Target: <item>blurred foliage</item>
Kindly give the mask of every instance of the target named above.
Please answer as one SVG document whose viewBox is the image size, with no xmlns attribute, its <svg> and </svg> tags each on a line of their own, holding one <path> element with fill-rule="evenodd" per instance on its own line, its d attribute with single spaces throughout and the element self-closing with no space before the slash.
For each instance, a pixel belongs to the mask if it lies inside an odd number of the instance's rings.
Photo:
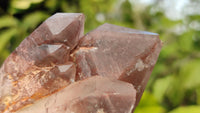
<svg viewBox="0 0 200 113">
<path fill-rule="evenodd" d="M 159 5 L 161 1 L 155 0 L 155 3 L 150 5 L 136 4 L 139 2 L 130 2 L 127 0 L 59 0 L 0 0 L 0 63 L 2 63 L 6 58 L 20 43 L 27 36 L 48 17 L 57 12 L 83 12 L 86 16 L 85 33 L 106 22 L 132 28 L 159 33 L 160 37 L 163 42 L 163 47 L 160 56 L 152 74 L 148 86 L 140 103 L 134 113 L 200 113 L 200 15 L 196 14 L 190 14 L 179 20 L 172 20 L 166 17 L 163 9 Z M 191 0 L 190 2 L 194 4 L 200 4 L 197 0 Z"/>
</svg>

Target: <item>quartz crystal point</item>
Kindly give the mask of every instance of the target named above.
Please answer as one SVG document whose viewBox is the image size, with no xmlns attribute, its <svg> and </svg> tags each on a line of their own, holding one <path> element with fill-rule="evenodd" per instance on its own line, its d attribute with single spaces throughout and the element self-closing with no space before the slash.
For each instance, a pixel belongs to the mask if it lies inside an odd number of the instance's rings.
<svg viewBox="0 0 200 113">
<path fill-rule="evenodd" d="M 133 113 L 131 112 L 134 106 L 136 98 L 136 91 L 133 86 L 132 84 L 125 82 L 117 80 L 112 80 L 106 77 L 96 76 L 94 76 L 87 79 L 73 83 L 67 87 L 47 97 L 36 102 L 32 105 L 24 108 L 23 109 L 18 111 L 17 113 Z"/>
<path fill-rule="evenodd" d="M 92 76 L 97 75 L 113 78 L 128 82 L 133 84 L 137 91 L 137 95 L 136 104 L 137 105 L 142 95 L 148 80 L 159 55 L 161 47 L 161 42 L 159 38 L 158 34 L 126 28 L 113 25 L 109 24 L 105 24 L 101 26 L 85 35 L 80 42 L 77 50 L 71 55 L 74 60 L 77 66 L 77 80 L 84 79 Z"/>
<path fill-rule="evenodd" d="M 49 18 L 43 23 L 29 36 L 22 42 L 19 46 L 6 60 L 2 66 L 0 70 L 0 113 L 6 112 L 7 113 L 13 112 L 17 110 L 26 105 L 31 104 L 35 101 L 41 98 L 49 95 L 67 86 L 72 82 L 74 82 L 76 70 L 74 63 L 68 61 L 69 57 L 70 51 L 74 49 L 78 42 L 80 37 L 83 36 L 84 22 L 84 15 L 80 13 L 57 13 Z"/>
</svg>

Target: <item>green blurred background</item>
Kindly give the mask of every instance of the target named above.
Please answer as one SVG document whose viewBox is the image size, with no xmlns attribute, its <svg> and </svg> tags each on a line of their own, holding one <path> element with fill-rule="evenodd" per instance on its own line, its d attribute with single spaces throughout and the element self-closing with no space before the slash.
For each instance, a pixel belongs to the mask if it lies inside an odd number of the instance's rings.
<svg viewBox="0 0 200 113">
<path fill-rule="evenodd" d="M 7 56 L 19 45 L 22 40 L 26 37 L 39 25 L 48 17 L 57 12 L 83 12 L 86 16 L 85 33 L 106 22 L 136 29 L 159 33 L 160 37 L 163 42 L 163 47 L 159 58 L 151 77 L 146 90 L 140 103 L 135 112 L 136 113 L 200 113 L 200 0 L 0 0 L 0 65 L 4 61 Z"/>
</svg>

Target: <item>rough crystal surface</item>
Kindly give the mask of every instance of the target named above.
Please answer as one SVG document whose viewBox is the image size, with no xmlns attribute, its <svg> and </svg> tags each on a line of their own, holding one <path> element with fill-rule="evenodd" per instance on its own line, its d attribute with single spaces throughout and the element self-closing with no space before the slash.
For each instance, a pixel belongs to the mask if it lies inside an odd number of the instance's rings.
<svg viewBox="0 0 200 113">
<path fill-rule="evenodd" d="M 29 106 L 17 112 L 18 113 L 131 113 L 132 108 L 133 109 L 136 98 L 136 91 L 132 85 L 128 83 L 117 80 L 113 80 L 106 77 L 96 76 L 89 78 L 82 81 L 79 81 L 74 83 L 54 94 L 38 101 L 31 106 Z"/>
<path fill-rule="evenodd" d="M 109 24 L 105 24 L 101 26 L 85 35 L 82 39 L 77 50 L 73 53 L 72 57 L 77 65 L 77 79 L 84 79 L 91 76 L 96 75 L 104 76 L 121 80 L 128 82 L 133 84 L 137 90 L 137 103 L 138 103 L 147 83 L 153 68 L 157 60 L 161 47 L 161 42 L 157 34 L 148 32 L 135 30 L 127 28 L 117 26 Z"/>
<path fill-rule="evenodd" d="M 75 80 L 76 69 L 74 63 L 68 60 L 70 52 L 76 46 L 78 42 L 80 37 L 83 36 L 84 20 L 84 15 L 79 13 L 72 13 L 68 14 L 64 13 L 58 13 L 47 19 L 44 23 L 43 23 L 29 36 L 22 42 L 19 46 L 6 60 L 2 66 L 0 70 L 0 113 L 4 111 L 10 112 L 15 111 L 26 105 L 31 104 L 35 101 L 41 98 L 57 91 L 65 87 L 71 83 Z"/>
</svg>

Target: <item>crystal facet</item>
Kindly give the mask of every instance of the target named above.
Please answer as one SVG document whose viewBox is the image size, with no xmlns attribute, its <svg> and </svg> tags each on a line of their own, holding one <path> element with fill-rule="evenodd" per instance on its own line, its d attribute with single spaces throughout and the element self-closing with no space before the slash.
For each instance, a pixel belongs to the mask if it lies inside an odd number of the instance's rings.
<svg viewBox="0 0 200 113">
<path fill-rule="evenodd" d="M 79 81 L 74 83 L 54 94 L 38 101 L 31 106 L 29 106 L 16 113 L 131 113 L 132 108 L 133 109 L 136 98 L 136 91 L 132 85 L 128 83 L 117 80 L 112 80 L 106 77 L 96 76 L 83 80 L 84 81 Z"/>
</svg>

